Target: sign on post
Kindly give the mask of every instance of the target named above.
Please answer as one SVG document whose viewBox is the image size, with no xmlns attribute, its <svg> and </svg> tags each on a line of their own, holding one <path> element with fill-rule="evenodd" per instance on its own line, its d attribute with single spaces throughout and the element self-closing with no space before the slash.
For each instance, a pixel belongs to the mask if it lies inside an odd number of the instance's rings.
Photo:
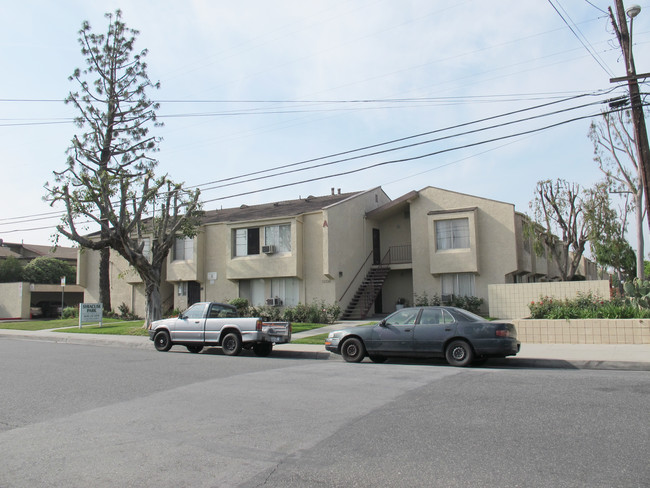
<svg viewBox="0 0 650 488">
<path fill-rule="evenodd" d="M 82 328 L 82 323 L 97 323 L 98 321 L 100 328 L 102 325 L 103 309 L 103 305 L 100 303 L 81 303 L 79 310 L 79 328 Z"/>
</svg>

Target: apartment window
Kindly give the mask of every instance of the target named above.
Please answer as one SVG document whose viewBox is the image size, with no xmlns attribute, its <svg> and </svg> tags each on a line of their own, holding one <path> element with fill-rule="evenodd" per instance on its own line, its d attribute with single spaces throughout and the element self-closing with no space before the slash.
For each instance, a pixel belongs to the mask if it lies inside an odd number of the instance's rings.
<svg viewBox="0 0 650 488">
<path fill-rule="evenodd" d="M 471 273 L 459 273 L 455 274 L 446 274 L 442 275 L 442 295 L 469 296 L 475 296 L 475 275 Z"/>
<path fill-rule="evenodd" d="M 259 228 L 247 228 L 245 229 L 237 229 L 235 232 L 235 256 L 239 256 L 256 255 L 260 254 L 260 233 Z"/>
<path fill-rule="evenodd" d="M 435 221 L 436 241 L 437 250 L 460 249 L 465 249 L 470 248 L 469 219 L 463 217 L 462 219 L 442 220 Z"/>
<path fill-rule="evenodd" d="M 188 261 L 193 259 L 193 239 L 188 237 L 178 237 L 175 242 L 173 254 L 173 260 L 177 261 L 181 260 Z"/>
<path fill-rule="evenodd" d="M 264 230 L 265 238 L 265 245 L 274 245 L 277 252 L 291 252 L 291 224 L 283 224 L 285 225 L 266 226 Z"/>
</svg>

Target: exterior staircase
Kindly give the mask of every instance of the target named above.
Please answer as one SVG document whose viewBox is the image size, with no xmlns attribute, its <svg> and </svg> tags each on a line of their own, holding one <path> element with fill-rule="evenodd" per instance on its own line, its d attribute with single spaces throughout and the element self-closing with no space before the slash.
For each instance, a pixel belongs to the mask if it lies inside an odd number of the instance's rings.
<svg viewBox="0 0 650 488">
<path fill-rule="evenodd" d="M 347 320 L 362 319 L 366 318 L 369 311 L 382 288 L 390 271 L 390 267 L 381 265 L 377 265 L 372 267 L 368 272 L 345 310 L 341 316 L 341 320 Z"/>
</svg>

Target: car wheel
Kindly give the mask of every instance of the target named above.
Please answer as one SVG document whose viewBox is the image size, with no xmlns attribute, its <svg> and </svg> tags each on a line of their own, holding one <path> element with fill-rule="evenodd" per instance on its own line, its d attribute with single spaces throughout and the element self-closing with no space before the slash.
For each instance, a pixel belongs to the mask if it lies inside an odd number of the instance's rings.
<svg viewBox="0 0 650 488">
<path fill-rule="evenodd" d="M 191 346 L 186 346 L 189 352 L 194 353 L 200 353 L 203 348 L 203 346 L 201 345 L 189 345 Z"/>
<path fill-rule="evenodd" d="M 222 341 L 222 349 L 225 355 L 235 356 L 240 354 L 242 349 L 242 343 L 241 339 L 237 333 L 231 332 L 226 335 Z"/>
<path fill-rule="evenodd" d="M 346 340 L 343 344 L 341 348 L 341 353 L 345 361 L 350 362 L 361 362 L 365 355 L 365 348 L 361 340 L 355 338 L 351 338 Z"/>
<path fill-rule="evenodd" d="M 165 352 L 170 350 L 173 344 L 172 343 L 168 331 L 160 331 L 155 335 L 154 340 L 155 347 L 158 351 Z"/>
<path fill-rule="evenodd" d="M 461 340 L 457 340 L 450 343 L 447 347 L 445 352 L 445 356 L 448 363 L 453 366 L 466 367 L 472 363 L 474 355 L 471 346 L 465 341 Z"/>
<path fill-rule="evenodd" d="M 377 363 L 383 363 L 388 359 L 384 356 L 370 355 L 369 357 L 372 362 Z"/>
<path fill-rule="evenodd" d="M 272 352 L 273 344 L 269 342 L 262 342 L 260 343 L 255 343 L 253 346 L 253 350 L 254 354 L 260 357 L 266 357 Z"/>
</svg>

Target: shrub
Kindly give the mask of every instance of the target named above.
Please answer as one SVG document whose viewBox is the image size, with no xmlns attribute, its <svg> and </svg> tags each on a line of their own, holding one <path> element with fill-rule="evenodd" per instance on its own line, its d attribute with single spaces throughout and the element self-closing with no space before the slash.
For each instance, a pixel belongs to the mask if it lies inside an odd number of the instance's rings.
<svg viewBox="0 0 650 488">
<path fill-rule="evenodd" d="M 531 319 L 578 319 L 601 318 L 613 319 L 636 318 L 650 318 L 650 309 L 640 309 L 636 306 L 619 297 L 615 297 L 610 300 L 605 300 L 591 293 L 586 294 L 578 294 L 577 298 L 557 300 L 551 297 L 541 297 L 539 301 L 533 301 L 529 306 Z"/>
<path fill-rule="evenodd" d="M 74 307 L 70 306 L 72 307 L 65 307 L 62 312 L 62 317 L 63 319 L 76 318 L 78 317 L 78 307 Z"/>
<path fill-rule="evenodd" d="M 228 303 L 236 307 L 237 311 L 240 316 L 246 316 L 246 314 L 249 308 L 249 301 L 245 298 L 240 298 L 242 297 L 238 298 L 235 298 L 229 301 Z"/>
<path fill-rule="evenodd" d="M 414 294 L 414 306 L 439 306 L 441 303 L 440 297 L 436 294 L 429 298 L 425 290 L 422 295 Z"/>
</svg>

